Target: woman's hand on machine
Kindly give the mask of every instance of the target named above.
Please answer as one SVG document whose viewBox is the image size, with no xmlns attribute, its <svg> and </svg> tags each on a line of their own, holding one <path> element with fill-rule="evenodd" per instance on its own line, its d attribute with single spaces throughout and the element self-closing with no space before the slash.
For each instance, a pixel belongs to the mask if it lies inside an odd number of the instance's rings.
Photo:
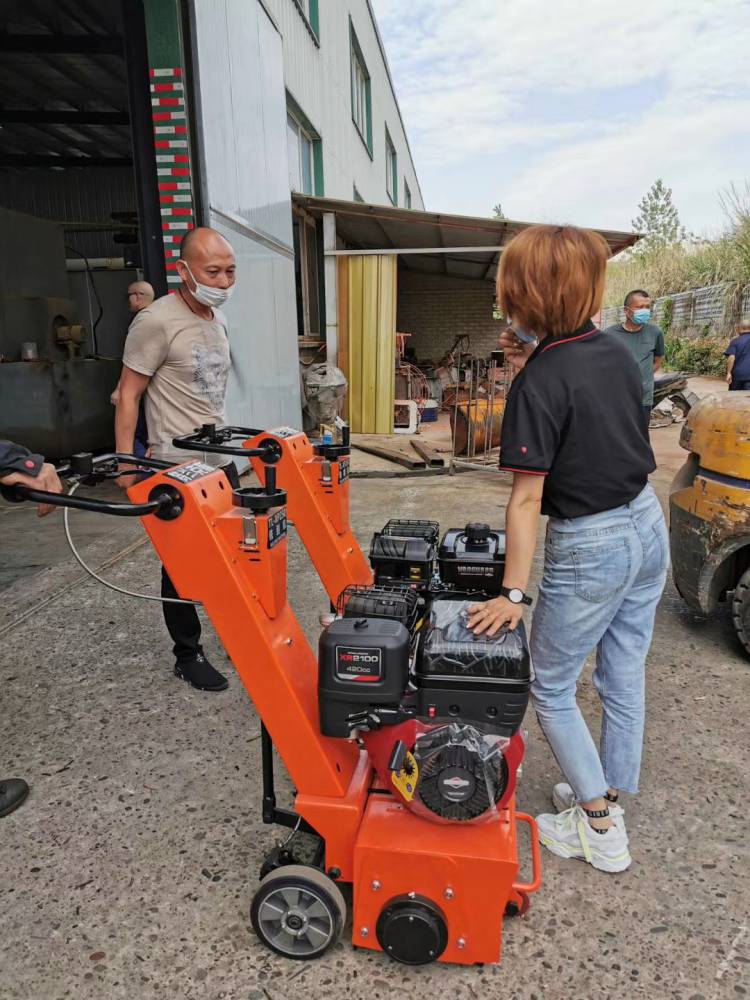
<svg viewBox="0 0 750 1000">
<path fill-rule="evenodd" d="M 484 603 L 474 605 L 468 609 L 468 626 L 477 636 L 486 633 L 489 638 L 493 636 L 503 627 L 514 630 L 523 617 L 523 606 L 515 604 L 504 597 L 498 597 Z"/>
</svg>

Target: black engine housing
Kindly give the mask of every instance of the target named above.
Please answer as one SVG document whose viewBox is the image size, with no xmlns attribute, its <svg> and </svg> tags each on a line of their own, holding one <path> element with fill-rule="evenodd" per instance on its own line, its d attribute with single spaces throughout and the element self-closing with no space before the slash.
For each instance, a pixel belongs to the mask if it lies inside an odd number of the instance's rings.
<svg viewBox="0 0 750 1000">
<path fill-rule="evenodd" d="M 335 619 L 321 634 L 319 644 L 318 694 L 321 732 L 326 736 L 346 738 L 351 737 L 351 727 L 348 722 L 349 716 L 370 706 L 398 707 L 408 686 L 410 633 L 401 622 L 385 619 L 360 617 Z"/>
</svg>

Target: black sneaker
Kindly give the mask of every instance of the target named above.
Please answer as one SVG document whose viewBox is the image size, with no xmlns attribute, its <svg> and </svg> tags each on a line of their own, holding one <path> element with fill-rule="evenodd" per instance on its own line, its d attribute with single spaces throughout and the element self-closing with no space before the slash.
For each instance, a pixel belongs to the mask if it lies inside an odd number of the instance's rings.
<svg viewBox="0 0 750 1000">
<path fill-rule="evenodd" d="M 0 817 L 4 817 L 12 812 L 23 803 L 29 793 L 29 785 L 22 779 L 12 778 L 10 779 L 0 779 Z"/>
<path fill-rule="evenodd" d="M 228 686 L 228 680 L 222 674 L 217 671 L 202 653 L 198 652 L 188 659 L 177 660 L 174 671 L 176 676 L 186 681 L 197 690 L 216 692 L 225 690 Z"/>
</svg>

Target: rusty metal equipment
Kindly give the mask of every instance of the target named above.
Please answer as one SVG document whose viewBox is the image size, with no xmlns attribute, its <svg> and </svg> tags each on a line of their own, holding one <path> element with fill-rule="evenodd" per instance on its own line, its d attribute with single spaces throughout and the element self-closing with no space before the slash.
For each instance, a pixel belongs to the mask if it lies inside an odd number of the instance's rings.
<svg viewBox="0 0 750 1000">
<path fill-rule="evenodd" d="M 117 382 L 122 362 L 98 357 L 92 338 L 77 321 L 75 302 L 71 299 L 66 268 L 66 245 L 61 225 L 0 207 L 0 227 L 4 235 L 0 251 L 0 427 L 5 436 L 19 441 L 50 458 L 59 458 L 81 449 L 97 450 L 113 444 L 114 435 L 110 394 Z M 24 347 L 28 343 L 36 344 L 35 352 Z"/>
<path fill-rule="evenodd" d="M 505 403 L 502 397 L 494 396 L 486 399 L 476 399 L 455 405 L 451 413 L 451 426 L 455 455 L 470 457 L 484 456 L 490 450 L 499 447 L 502 419 Z"/>
</svg>

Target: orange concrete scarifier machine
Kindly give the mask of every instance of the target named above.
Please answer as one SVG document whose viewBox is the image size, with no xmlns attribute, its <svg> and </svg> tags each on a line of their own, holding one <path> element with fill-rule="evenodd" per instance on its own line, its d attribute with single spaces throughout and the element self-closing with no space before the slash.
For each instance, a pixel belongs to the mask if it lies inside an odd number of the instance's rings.
<svg viewBox="0 0 750 1000">
<path fill-rule="evenodd" d="M 499 962 L 503 917 L 525 912 L 529 895 L 540 886 L 540 859 L 534 820 L 515 810 L 515 778 L 525 747 L 520 725 L 527 698 L 514 683 L 508 698 L 487 678 L 466 673 L 465 683 L 423 670 L 416 687 L 412 674 L 417 654 L 440 667 L 455 621 L 442 632 L 434 625 L 464 595 L 454 585 L 431 594 L 432 581 L 418 585 L 391 577 L 412 536 L 386 534 L 387 583 L 374 577 L 349 527 L 348 430 L 340 445 L 313 444 L 300 432 L 203 427 L 196 435 L 174 441 L 178 447 L 250 458 L 264 486 L 242 488 L 233 464 L 220 470 L 193 459 L 177 467 L 129 456 L 79 456 L 61 472 L 82 482 L 116 476 L 117 461 L 132 461 L 151 473 L 127 491 L 133 504 L 108 504 L 91 498 L 48 495 L 21 488 L 3 491 L 11 499 L 40 500 L 120 514 L 137 513 L 180 595 L 202 603 L 263 722 L 263 819 L 313 836 L 318 848 L 304 865 L 285 846 L 270 853 L 250 909 L 253 926 L 268 948 L 289 957 L 312 960 L 338 941 L 348 912 L 340 885 L 351 885 L 353 945 L 379 950 L 408 965 L 436 960 L 463 964 Z M 339 615 L 324 631 L 316 658 L 287 601 L 287 510 Z M 272 746 L 276 747 L 296 790 L 293 810 L 277 808 L 273 787 Z M 533 877 L 527 884 L 519 879 L 518 822 L 530 827 Z M 468 525 L 460 554 L 466 564 L 488 539 Z M 509 633 L 518 651 L 522 636 Z"/>
</svg>

